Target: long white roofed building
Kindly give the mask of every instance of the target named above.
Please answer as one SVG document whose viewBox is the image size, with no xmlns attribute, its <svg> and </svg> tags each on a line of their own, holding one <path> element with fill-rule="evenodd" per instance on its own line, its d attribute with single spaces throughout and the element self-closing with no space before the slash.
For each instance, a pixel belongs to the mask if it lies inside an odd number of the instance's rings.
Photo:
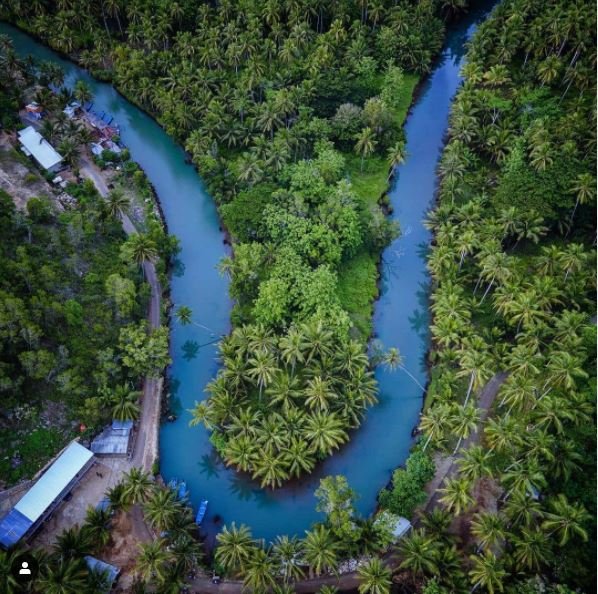
<svg viewBox="0 0 598 594">
<path fill-rule="evenodd" d="M 61 168 L 62 164 L 63 158 L 42 135 L 31 126 L 17 132 L 22 151 L 28 156 L 32 156 L 38 164 L 46 170 L 52 172 L 56 172 Z"/>
<path fill-rule="evenodd" d="M 93 464 L 94 456 L 92 452 L 76 442 L 72 442 L 62 452 L 47 470 L 9 512 L 0 521 L 0 545 L 6 549 L 15 544 L 21 539 L 31 535 L 52 512 Z"/>
</svg>

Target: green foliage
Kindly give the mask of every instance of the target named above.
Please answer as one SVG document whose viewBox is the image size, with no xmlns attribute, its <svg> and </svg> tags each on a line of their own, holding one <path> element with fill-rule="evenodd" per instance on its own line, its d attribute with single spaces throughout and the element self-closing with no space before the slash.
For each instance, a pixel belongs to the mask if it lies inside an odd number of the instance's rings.
<svg viewBox="0 0 598 594">
<path fill-rule="evenodd" d="M 472 586 L 494 591 L 528 592 L 594 588 L 596 482 L 595 429 L 595 262 L 596 138 L 593 57 L 575 48 L 594 37 L 595 5 L 583 2 L 575 5 L 553 0 L 526 11 L 516 0 L 503 0 L 481 26 L 470 44 L 463 87 L 454 100 L 447 143 L 440 164 L 439 206 L 429 217 L 428 225 L 436 234 L 428 265 L 433 281 L 431 304 L 434 372 L 430 398 L 420 424 L 427 445 L 442 450 L 457 441 L 453 456 L 461 449 L 457 467 L 444 482 L 440 502 L 450 514 L 461 516 L 474 505 L 485 507 L 484 497 L 476 500 L 479 482 L 488 478 L 502 488 L 506 504 L 495 512 L 487 509 L 475 514 L 469 526 L 479 553 L 470 557 L 468 577 Z M 505 372 L 493 403 L 482 389 L 496 373 Z M 410 560 L 413 568 L 421 564 L 422 542 L 417 535 Z M 549 576 L 565 586 L 526 579 L 536 575 Z M 575 29 L 556 40 L 550 30 L 564 31 L 575 22 Z M 422 523 L 433 527 L 437 519 L 429 515 Z M 488 410 L 482 422 L 476 404 Z"/>
<path fill-rule="evenodd" d="M 103 203 L 92 187 L 83 184 L 69 188 L 78 201 L 75 207 L 59 212 L 48 199 L 32 199 L 28 201 L 27 213 L 17 213 L 10 195 L 0 192 L 0 325 L 0 389 L 4 422 L 0 431 L 4 460 L 0 467 L 0 479 L 9 482 L 30 476 L 72 436 L 72 424 L 82 423 L 92 431 L 110 418 L 110 404 L 101 397 L 121 381 L 125 373 L 112 348 L 118 341 L 120 327 L 133 321 L 138 314 L 137 289 L 141 279 L 117 258 L 125 236 L 118 225 L 103 219 Z M 112 286 L 116 278 L 125 290 L 117 309 L 106 293 L 106 284 Z"/>
<path fill-rule="evenodd" d="M 222 218 L 234 241 L 234 262 L 225 261 L 222 268 L 231 276 L 231 293 L 236 302 L 232 317 L 234 325 L 262 324 L 282 338 L 289 327 L 317 318 L 345 340 L 354 320 L 358 327 L 353 333 L 363 339 L 368 333 L 376 279 L 375 264 L 381 251 L 396 235 L 396 228 L 386 220 L 378 204 L 387 180 L 386 148 L 400 140 L 399 130 L 418 74 L 425 71 L 441 45 L 443 30 L 437 3 L 365 6 L 342 2 L 322 5 L 316 11 L 303 0 L 291 9 L 253 5 L 244 7 L 244 20 L 225 8 L 205 5 L 199 12 L 185 0 L 172 12 L 159 3 L 146 6 L 134 1 L 131 10 L 112 5 L 108 18 L 105 10 L 85 7 L 85 24 L 66 18 L 63 6 L 10 7 L 9 16 L 25 23 L 31 11 L 44 19 L 31 18 L 32 30 L 63 52 L 78 51 L 85 66 L 112 79 L 120 90 L 154 114 L 168 132 L 183 142 L 221 208 Z M 129 239 L 122 251 L 124 262 L 142 264 L 159 254 L 167 261 L 160 238 L 150 233 Z M 339 269 L 357 271 L 359 263 L 366 264 L 365 291 L 346 308 L 346 289 L 338 287 Z M 133 294 L 129 285 L 112 276 L 105 288 L 117 317 L 129 316 Z M 146 180 L 132 163 L 124 163 L 123 170 L 143 192 Z M 366 133 L 358 148 L 364 179 L 352 167 L 355 135 Z M 60 74 L 45 67 L 42 76 L 61 85 Z M 126 354 L 122 361 L 136 371 L 144 367 Z M 77 96 L 86 97 L 88 90 L 82 82 L 76 87 Z M 357 193 L 345 178 L 347 171 L 358 188 Z M 116 156 L 104 153 L 103 162 Z"/>
<path fill-rule="evenodd" d="M 129 324 L 121 328 L 119 334 L 118 347 L 122 354 L 122 363 L 134 377 L 142 376 L 159 377 L 162 371 L 171 361 L 168 351 L 168 328 L 164 326 L 150 330 L 146 321 L 141 321 L 136 324 Z"/>
<path fill-rule="evenodd" d="M 249 242 L 259 237 L 262 226 L 265 207 L 270 203 L 272 193 L 276 190 L 276 186 L 272 184 L 260 183 L 236 195 L 231 202 L 221 206 L 221 212 L 224 224 L 230 233 L 240 242 Z"/>
<path fill-rule="evenodd" d="M 424 486 L 434 476 L 435 466 L 430 456 L 417 448 L 407 459 L 405 469 L 397 469 L 393 474 L 392 489 L 383 490 L 379 496 L 380 505 L 391 512 L 408 518 L 412 516 L 415 508 L 425 501 L 426 497 Z"/>
</svg>

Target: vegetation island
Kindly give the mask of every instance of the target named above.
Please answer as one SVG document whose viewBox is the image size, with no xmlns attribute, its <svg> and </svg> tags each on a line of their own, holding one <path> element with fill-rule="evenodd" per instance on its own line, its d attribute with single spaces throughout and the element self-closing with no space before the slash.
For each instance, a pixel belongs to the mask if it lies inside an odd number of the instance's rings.
<svg viewBox="0 0 598 594">
<path fill-rule="evenodd" d="M 89 71 L 149 115 L 182 146 L 215 201 L 229 251 L 218 267 L 229 280 L 232 328 L 218 340 L 218 369 L 186 415 L 192 426 L 203 424 L 222 463 L 271 492 L 303 480 L 349 442 L 378 400 L 377 366 L 419 384 L 394 346 L 377 344 L 373 316 L 385 250 L 402 233 L 388 193 L 412 159 L 403 127 L 453 31 L 472 9 L 488 8 L 469 41 L 438 164 L 435 202 L 423 223 L 433 236 L 427 252 L 429 322 L 428 385 L 421 386 L 422 410 L 407 460 L 389 476 L 371 516 L 357 512 L 358 494 L 342 475 L 322 477 L 314 497 L 322 517 L 301 536 L 281 534 L 270 543 L 252 536 L 251 519 L 222 526 L 214 546 L 207 546 L 201 512 L 192 507 L 184 481 L 164 482 L 157 453 L 158 424 L 172 413 L 162 383 L 171 362 L 169 328 L 194 324 L 196 311 L 171 299 L 169 286 L 180 245 L 168 234 L 157 194 L 120 136 L 117 122 L 93 110 L 93 92 L 86 80 L 68 81 L 59 65 L 21 54 L 9 34 L 0 36 L 0 485 L 0 592 L 95 593 L 109 592 L 408 593 L 570 594 L 595 591 L 596 569 L 596 5 L 586 0 L 264 0 L 106 0 L 8 1 L 0 7 L 0 18 Z M 42 490 L 73 450 L 89 448 L 90 457 L 68 475 L 34 518 L 24 504 Z M 36 560 L 40 572 L 25 584 L 14 571 L 24 552 Z"/>
</svg>

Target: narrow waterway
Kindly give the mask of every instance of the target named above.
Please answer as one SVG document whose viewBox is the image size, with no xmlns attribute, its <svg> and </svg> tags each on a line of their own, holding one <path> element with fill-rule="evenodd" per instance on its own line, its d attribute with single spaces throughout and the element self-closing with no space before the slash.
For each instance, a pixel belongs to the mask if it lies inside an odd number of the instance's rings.
<svg viewBox="0 0 598 594">
<path fill-rule="evenodd" d="M 210 500 L 204 528 L 211 540 L 225 522 L 248 523 L 255 536 L 270 539 L 281 533 L 301 535 L 318 518 L 313 493 L 322 475 L 344 474 L 359 495 L 357 506 L 361 513 L 368 514 L 375 508 L 377 492 L 389 481 L 393 469 L 404 462 L 412 442 L 411 433 L 422 405 L 422 389 L 402 371 L 376 371 L 380 387 L 380 403 L 369 411 L 366 420 L 347 446 L 320 466 L 312 476 L 276 491 L 260 490 L 259 485 L 225 467 L 211 447 L 208 433 L 203 427 L 189 428 L 187 409 L 204 397 L 203 389 L 217 369 L 215 345 L 201 346 L 228 331 L 229 302 L 226 281 L 217 274 L 216 266 L 225 251 L 214 205 L 195 170 L 185 163 L 183 151 L 151 119 L 119 95 L 111 86 L 95 81 L 88 74 L 29 37 L 0 22 L 0 32 L 13 38 L 17 52 L 56 62 L 64 68 L 69 86 L 79 77 L 88 81 L 94 94 L 94 109 L 108 111 L 121 126 L 121 135 L 134 160 L 144 168 L 159 197 L 170 232 L 179 238 L 182 249 L 172 280 L 172 301 L 192 307 L 197 325 L 182 327 L 173 321 L 171 378 L 178 419 L 161 428 L 160 465 L 164 479 L 185 478 L 195 507 L 202 498 Z M 398 346 L 408 369 L 422 385 L 427 381 L 425 358 L 428 347 L 428 277 L 424 263 L 431 236 L 422 223 L 434 197 L 436 169 L 452 99 L 460 82 L 459 71 L 464 55 L 464 44 L 491 6 L 486 1 L 449 32 L 446 45 L 432 73 L 421 87 L 406 126 L 408 161 L 398 169 L 390 194 L 395 216 L 400 222 L 402 235 L 384 252 L 380 299 L 375 306 L 375 332 L 385 346 Z"/>
</svg>

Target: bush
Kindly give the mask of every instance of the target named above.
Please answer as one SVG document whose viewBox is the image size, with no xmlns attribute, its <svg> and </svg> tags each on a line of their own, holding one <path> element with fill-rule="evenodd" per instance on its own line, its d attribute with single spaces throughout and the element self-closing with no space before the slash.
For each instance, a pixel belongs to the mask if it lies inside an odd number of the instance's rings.
<svg viewBox="0 0 598 594">
<path fill-rule="evenodd" d="M 398 469 L 393 473 L 392 488 L 383 490 L 379 496 L 380 505 L 391 512 L 407 518 L 411 517 L 416 507 L 420 505 L 426 500 L 425 485 L 433 476 L 435 471 L 435 466 L 430 456 L 421 450 L 416 450 L 410 454 L 407 460 L 405 469 Z"/>
</svg>

